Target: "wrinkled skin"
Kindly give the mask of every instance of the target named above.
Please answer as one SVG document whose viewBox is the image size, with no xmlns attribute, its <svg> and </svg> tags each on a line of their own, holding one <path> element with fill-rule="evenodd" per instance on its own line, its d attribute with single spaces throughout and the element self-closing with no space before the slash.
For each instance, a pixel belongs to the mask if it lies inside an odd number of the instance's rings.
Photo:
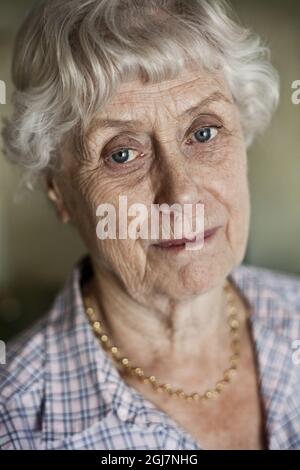
<svg viewBox="0 0 300 470">
<path fill-rule="evenodd" d="M 235 265 L 240 263 L 244 255 L 248 235 L 249 205 L 246 152 L 237 108 L 234 104 L 229 90 L 221 75 L 211 75 L 202 70 L 189 68 L 179 78 L 154 85 L 143 85 L 137 81 L 125 83 L 100 114 L 99 118 L 131 120 L 141 120 L 141 127 L 110 129 L 103 129 L 99 126 L 88 135 L 89 160 L 81 165 L 76 164 L 72 154 L 65 152 L 65 170 L 59 181 L 64 205 L 64 210 L 77 226 L 93 258 L 95 268 L 106 266 L 119 278 L 129 295 L 147 304 L 149 298 L 158 300 L 155 306 L 159 310 L 162 299 L 188 299 L 191 295 L 204 293 L 219 285 Z M 129 205 L 138 202 L 150 207 L 151 203 L 185 203 L 194 204 L 203 202 L 205 210 L 205 229 L 220 226 L 215 242 L 212 247 L 194 252 L 185 251 L 181 256 L 162 254 L 152 247 L 151 240 L 99 240 L 96 236 L 96 207 L 103 202 L 111 203 L 117 208 L 119 195 L 127 195 Z M 134 158 L 125 165 L 104 159 L 119 147 L 132 148 Z M 205 143 L 198 142 L 193 133 L 203 126 L 220 126 L 217 136 Z M 207 100 L 194 116 L 188 114 L 180 119 L 182 112 L 203 100 Z M 209 96 L 212 100 L 207 102 Z"/>
<path fill-rule="evenodd" d="M 243 261 L 248 237 L 250 212 L 245 143 L 238 110 L 225 80 L 220 72 L 212 74 L 198 67 L 187 67 L 178 78 L 153 85 L 144 85 L 138 80 L 123 83 L 98 116 L 86 139 L 90 158 L 81 162 L 74 158 L 71 147 L 65 145 L 63 153 L 63 171 L 47 181 L 50 196 L 61 219 L 66 222 L 70 220 L 77 227 L 90 253 L 95 275 L 86 290 L 97 306 L 106 329 L 120 348 L 140 366 L 167 382 L 189 391 L 209 388 L 227 366 L 229 351 L 229 339 L 224 313 L 225 307 L 224 282 L 231 270 Z M 127 195 L 129 206 L 134 203 L 152 204 L 203 203 L 205 212 L 205 229 L 219 227 L 214 237 L 201 250 L 170 253 L 153 246 L 153 240 L 99 240 L 96 235 L 96 207 L 102 203 L 112 203 L 117 209 L 119 195 Z M 242 301 L 237 297 L 244 351 L 241 381 L 243 385 L 231 395 L 225 394 L 212 411 L 188 411 L 185 404 L 171 404 L 163 399 L 155 397 L 134 379 L 125 379 L 177 420 L 208 448 L 218 447 L 229 448 L 258 448 L 261 444 L 259 434 L 260 415 L 253 350 L 246 324 L 246 309 Z M 130 161 L 118 164 L 111 156 L 121 148 L 131 148 Z M 212 138 L 205 142 L 199 142 L 194 133 L 204 127 L 216 129 Z M 140 121 L 133 124 L 124 123 L 117 128 L 103 127 L 100 122 L 106 119 L 113 120 Z M 196 112 L 182 113 L 200 103 Z"/>
</svg>

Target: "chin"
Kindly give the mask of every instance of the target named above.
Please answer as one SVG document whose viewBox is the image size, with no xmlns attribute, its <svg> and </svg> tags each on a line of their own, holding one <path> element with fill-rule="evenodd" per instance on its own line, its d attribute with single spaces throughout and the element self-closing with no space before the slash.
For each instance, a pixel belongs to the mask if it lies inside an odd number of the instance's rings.
<svg viewBox="0 0 300 470">
<path fill-rule="evenodd" d="M 223 283 L 226 277 L 227 277 L 234 265 L 233 260 L 219 260 L 218 263 L 215 258 L 210 260 L 210 262 L 193 262 L 186 266 L 178 272 L 177 281 L 173 284 L 176 285 L 176 295 L 181 294 L 181 297 L 186 297 L 205 293 Z"/>
</svg>

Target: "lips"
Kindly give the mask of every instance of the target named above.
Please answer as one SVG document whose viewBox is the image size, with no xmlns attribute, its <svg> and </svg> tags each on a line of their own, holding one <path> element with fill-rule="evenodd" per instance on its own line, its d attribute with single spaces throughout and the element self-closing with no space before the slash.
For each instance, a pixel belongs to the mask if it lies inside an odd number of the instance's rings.
<svg viewBox="0 0 300 470">
<path fill-rule="evenodd" d="M 186 243 L 192 243 L 196 241 L 197 237 L 198 236 L 195 236 L 191 239 L 186 238 L 170 240 L 162 241 L 158 243 L 154 244 L 154 246 L 162 248 L 169 248 L 184 247 Z M 210 229 L 209 229 L 204 232 L 204 240 L 208 239 L 214 235 L 215 233 L 219 228 L 220 227 L 215 227 Z"/>
</svg>

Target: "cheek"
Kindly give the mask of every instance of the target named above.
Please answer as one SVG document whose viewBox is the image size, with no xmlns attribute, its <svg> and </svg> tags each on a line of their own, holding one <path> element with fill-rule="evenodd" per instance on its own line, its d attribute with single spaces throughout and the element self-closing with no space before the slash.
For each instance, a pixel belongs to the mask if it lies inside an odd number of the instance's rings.
<svg viewBox="0 0 300 470">
<path fill-rule="evenodd" d="M 231 140 L 227 147 L 224 147 L 222 154 L 222 163 L 210 171 L 210 184 L 209 191 L 213 192 L 215 200 L 218 206 L 222 207 L 221 211 L 226 213 L 227 220 L 226 233 L 226 242 L 229 246 L 234 257 L 237 261 L 242 258 L 246 247 L 248 236 L 249 227 L 250 209 L 249 191 L 248 184 L 247 157 L 243 140 L 241 137 L 237 136 Z"/>
<path fill-rule="evenodd" d="M 228 234 L 229 240 L 237 261 L 241 261 L 245 252 L 248 238 L 250 215 L 250 204 L 249 189 L 247 171 L 247 158 L 245 152 L 241 158 L 232 169 L 232 174 L 228 188 L 229 211 L 230 217 L 229 221 Z"/>
<path fill-rule="evenodd" d="M 127 209 L 133 204 L 138 203 L 142 203 L 148 206 L 151 198 L 151 189 L 148 182 L 138 185 L 133 189 L 132 187 L 128 188 L 126 184 L 113 181 L 101 180 L 97 177 L 91 178 L 89 182 L 76 184 L 77 189 L 76 194 L 76 211 L 79 230 L 88 248 L 99 261 L 100 257 L 110 268 L 114 267 L 126 277 L 126 271 L 130 265 L 135 265 L 137 270 L 144 264 L 145 254 L 138 241 L 130 239 L 131 238 L 118 240 L 119 216 L 121 212 L 124 218 L 127 213 Z M 102 204 L 106 204 L 110 206 L 111 210 L 115 215 L 113 219 L 115 230 L 113 229 L 117 239 L 107 239 L 103 240 L 98 237 L 96 232 L 97 226 L 102 219 L 107 219 L 106 213 L 102 212 L 103 216 L 97 215 L 97 208 Z M 124 198 L 120 209 L 120 196 L 127 197 L 124 204 Z M 127 221 L 129 226 L 130 221 L 130 217 Z"/>
</svg>

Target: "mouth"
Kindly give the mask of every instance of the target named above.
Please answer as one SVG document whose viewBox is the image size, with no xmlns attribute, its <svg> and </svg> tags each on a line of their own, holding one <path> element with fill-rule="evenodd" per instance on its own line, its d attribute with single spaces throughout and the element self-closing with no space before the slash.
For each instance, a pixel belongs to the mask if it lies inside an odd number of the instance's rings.
<svg viewBox="0 0 300 470">
<path fill-rule="evenodd" d="M 186 243 L 192 243 L 196 242 L 197 238 L 197 236 L 195 236 L 191 239 L 185 238 L 180 239 L 168 240 L 163 241 L 153 244 L 154 247 L 160 249 L 167 251 L 179 251 L 185 249 L 186 245 Z M 204 242 L 207 242 L 214 237 L 214 236 L 220 227 L 221 226 L 218 226 L 213 228 L 209 229 L 204 232 Z"/>
</svg>

